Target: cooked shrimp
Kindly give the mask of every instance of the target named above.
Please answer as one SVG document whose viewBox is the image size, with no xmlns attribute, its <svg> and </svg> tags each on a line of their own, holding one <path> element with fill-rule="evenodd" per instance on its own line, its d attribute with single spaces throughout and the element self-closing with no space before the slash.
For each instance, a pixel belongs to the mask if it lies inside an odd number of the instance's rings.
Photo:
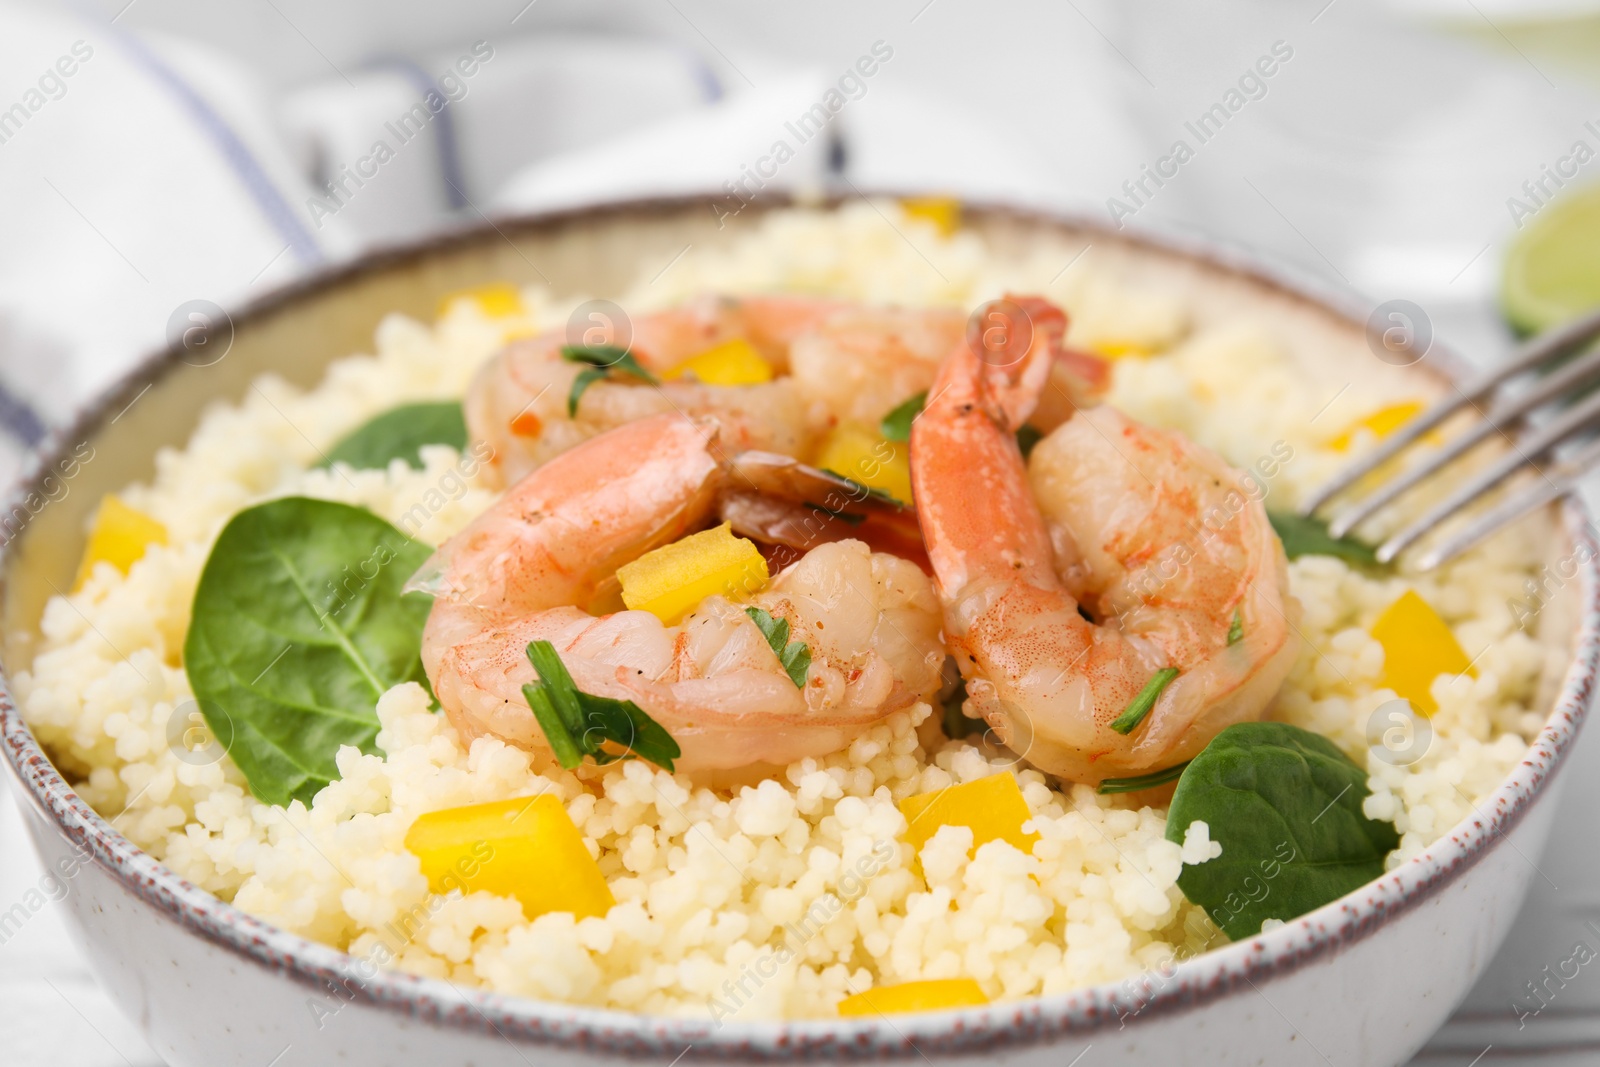
<svg viewBox="0 0 1600 1067">
<path fill-rule="evenodd" d="M 581 691 L 633 701 L 664 726 L 682 747 L 681 769 L 721 771 L 786 762 L 836 751 L 879 720 L 935 692 L 943 659 L 938 602 L 928 578 L 914 565 L 846 538 L 817 545 L 748 599 L 710 596 L 680 624 L 669 626 L 647 611 L 627 610 L 596 616 L 589 612 L 620 565 L 708 524 L 726 486 L 779 485 L 783 479 L 768 476 L 782 457 L 727 457 L 715 441 L 717 424 L 673 415 L 644 418 L 590 439 L 536 470 L 440 549 L 415 580 L 437 596 L 422 641 L 423 663 L 441 705 L 464 736 L 492 735 L 527 749 L 548 751 L 547 743 L 520 689 L 536 677 L 525 651 L 532 640 L 551 640 Z M 807 643 L 812 659 L 805 686 L 797 689 L 744 607 L 757 606 L 790 623 L 790 639 Z"/>
<path fill-rule="evenodd" d="M 768 383 L 738 386 L 712 385 L 679 378 L 648 389 L 621 376 L 589 385 L 572 414 L 566 406 L 573 381 L 583 368 L 559 358 L 567 339 L 561 331 L 511 344 L 485 366 L 469 389 L 465 407 L 470 432 L 494 447 L 493 465 L 509 484 L 588 437 L 645 416 L 670 412 L 718 418 L 725 449 L 757 449 L 795 457 L 808 456 L 821 433 L 841 422 L 875 427 L 890 410 L 931 385 L 939 363 L 962 336 L 967 318 L 960 310 L 868 307 L 806 296 L 707 297 L 635 320 L 629 350 L 646 369 L 660 375 L 697 353 L 737 337 L 751 342 L 778 375 Z M 1046 400 L 1057 409 L 1068 394 L 1078 399 L 1104 385 L 1104 366 L 1099 360 L 1068 352 L 1058 344 L 1065 317 L 1038 298 L 1018 298 L 1043 329 L 1056 324 L 1056 388 Z"/>
<path fill-rule="evenodd" d="M 918 514 L 944 608 L 946 638 L 967 682 L 967 713 L 987 720 L 1003 741 L 1036 767 L 1071 780 L 1091 783 L 1163 769 L 1191 758 L 1226 725 L 1260 717 L 1290 669 L 1297 651 L 1292 621 L 1299 607 L 1287 591 L 1286 559 L 1261 504 L 1247 494 L 1240 476 L 1215 455 L 1175 433 L 1144 426 L 1105 406 L 1078 410 L 1036 446 L 1026 466 L 1012 435 L 1015 426 L 1030 417 L 1043 375 L 1038 337 L 1024 360 L 1009 369 L 986 365 L 963 345 L 946 362 L 911 439 L 913 484 Z M 1170 668 L 1177 671 L 1144 716 L 1125 715 L 1137 695 Z"/>
<path fill-rule="evenodd" d="M 690 380 L 665 381 L 649 389 L 624 380 L 596 382 L 583 392 L 575 412 L 568 414 L 568 395 L 582 367 L 561 359 L 561 349 L 569 342 L 563 330 L 512 343 L 484 366 L 470 386 L 463 406 L 471 435 L 488 443 L 495 451 L 491 464 L 509 485 L 562 452 L 607 429 L 653 415 L 668 413 L 718 417 L 724 446 L 735 451 L 751 447 L 798 457 L 806 452 L 815 434 L 806 402 L 787 378 L 743 386 L 708 385 Z M 646 370 L 660 374 L 690 356 L 733 338 L 748 339 L 780 373 L 787 367 L 788 348 L 794 336 L 826 318 L 840 305 L 831 301 L 791 296 L 734 300 L 706 298 L 640 318 L 634 324 L 628 350 Z"/>
</svg>

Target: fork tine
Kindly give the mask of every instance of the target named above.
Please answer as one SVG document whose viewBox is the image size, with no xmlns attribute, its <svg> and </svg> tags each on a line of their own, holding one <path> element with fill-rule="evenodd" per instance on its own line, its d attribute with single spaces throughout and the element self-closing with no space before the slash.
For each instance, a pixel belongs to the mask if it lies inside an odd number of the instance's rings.
<svg viewBox="0 0 1600 1067">
<path fill-rule="evenodd" d="M 1307 498 L 1300 508 L 1302 514 L 1311 514 L 1366 475 L 1393 457 L 1466 406 L 1479 400 L 1509 379 L 1539 366 L 1600 335 L 1600 310 L 1564 326 L 1544 333 L 1522 346 L 1509 361 L 1474 378 L 1450 396 L 1443 398 L 1384 440 L 1374 449 L 1344 468 L 1322 487 Z"/>
<path fill-rule="evenodd" d="M 1531 411 L 1600 374 L 1600 347 L 1568 363 L 1541 379 L 1525 394 L 1491 408 L 1484 420 L 1453 440 L 1422 463 L 1386 482 L 1371 494 L 1334 516 L 1329 525 L 1329 534 L 1335 537 L 1343 536 L 1388 503 L 1451 463 L 1492 435 L 1519 421 Z"/>
<path fill-rule="evenodd" d="M 1419 518 L 1385 541 L 1376 551 L 1378 562 L 1388 562 L 1445 519 L 1492 488 L 1521 467 L 1528 465 L 1576 432 L 1600 420 L 1600 393 L 1596 393 L 1568 410 L 1515 446 L 1513 451 L 1500 458 L 1428 510 Z"/>
<path fill-rule="evenodd" d="M 1466 526 L 1418 556 L 1416 563 L 1418 571 L 1430 571 L 1468 550 L 1504 527 L 1570 492 L 1578 481 L 1584 477 L 1600 459 L 1600 440 L 1595 440 L 1545 480 L 1507 498 L 1475 518 Z"/>
</svg>

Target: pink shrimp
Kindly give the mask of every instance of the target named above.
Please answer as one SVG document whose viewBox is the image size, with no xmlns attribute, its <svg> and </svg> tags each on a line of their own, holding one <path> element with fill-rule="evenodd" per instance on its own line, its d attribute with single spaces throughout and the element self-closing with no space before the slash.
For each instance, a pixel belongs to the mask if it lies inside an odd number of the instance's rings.
<svg viewBox="0 0 1600 1067">
<path fill-rule="evenodd" d="M 724 771 L 784 763 L 836 751 L 875 723 L 936 691 L 944 653 L 938 637 L 939 609 L 930 581 L 915 565 L 850 539 L 832 540 L 808 531 L 809 551 L 753 595 L 736 601 L 713 594 L 677 626 L 635 609 L 592 615 L 619 566 L 709 524 L 723 499 L 737 500 L 740 515 L 750 512 L 753 488 L 794 488 L 809 499 L 826 490 L 827 476 L 776 456 L 747 452 L 725 458 L 715 422 L 662 414 L 628 423 L 586 441 L 538 468 L 440 549 L 414 582 L 437 595 L 423 637 L 423 663 L 443 709 L 464 736 L 492 735 L 527 749 L 549 751 L 520 687 L 536 677 L 524 651 L 532 640 L 551 640 L 581 691 L 636 702 L 680 743 L 682 770 Z M 745 607 L 753 605 L 789 622 L 791 640 L 807 643 L 812 661 L 804 686 L 797 689 Z M 795 516 L 781 508 L 748 520 L 788 528 Z"/>
<path fill-rule="evenodd" d="M 1293 621 L 1299 606 L 1288 593 L 1285 557 L 1260 502 L 1249 495 L 1239 475 L 1218 457 L 1176 433 L 1144 426 L 1105 406 L 1076 409 L 1023 460 L 1012 432 L 1031 416 L 1047 373 L 1049 331 L 1037 331 L 1027 355 L 1008 367 L 984 361 L 963 343 L 947 359 L 911 435 L 912 476 L 917 510 L 944 609 L 946 639 L 967 682 L 967 714 L 986 719 L 1006 744 L 1043 771 L 1082 783 L 1149 773 L 1191 759 L 1225 725 L 1261 717 L 1293 664 L 1298 648 Z M 1147 685 L 1159 694 L 1144 714 L 1131 707 Z"/>
</svg>

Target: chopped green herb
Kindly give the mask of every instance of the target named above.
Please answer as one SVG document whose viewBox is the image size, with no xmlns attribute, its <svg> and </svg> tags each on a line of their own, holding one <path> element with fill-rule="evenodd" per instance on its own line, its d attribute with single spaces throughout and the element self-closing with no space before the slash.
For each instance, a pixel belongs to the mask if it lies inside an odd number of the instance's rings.
<svg viewBox="0 0 1600 1067">
<path fill-rule="evenodd" d="M 539 676 L 537 681 L 523 687 L 524 694 L 560 765 L 569 770 L 577 767 L 586 756 L 603 765 L 620 759 L 643 758 L 671 772 L 682 750 L 673 737 L 634 703 L 580 692 L 552 644 L 543 640 L 530 643 L 526 652 Z M 619 755 L 600 748 L 607 741 L 621 746 L 625 751 Z"/>
<path fill-rule="evenodd" d="M 1350 536 L 1334 538 L 1329 535 L 1326 523 L 1313 517 L 1268 510 L 1268 519 L 1281 540 L 1288 558 L 1295 559 L 1305 555 L 1325 555 L 1337 557 L 1356 564 L 1374 566 L 1378 563 L 1373 547 Z"/>
<path fill-rule="evenodd" d="M 1034 448 L 1043 437 L 1043 432 L 1029 424 L 1025 424 L 1017 430 L 1015 435 L 1019 448 L 1024 459 L 1029 458 Z"/>
<path fill-rule="evenodd" d="M 748 606 L 745 611 L 761 631 L 791 680 L 799 688 L 804 688 L 811 660 L 811 654 L 807 645 L 801 642 L 789 642 L 790 625 L 787 619 L 776 618 L 761 608 Z"/>
<path fill-rule="evenodd" d="M 1243 638 L 1243 629 L 1242 616 L 1240 610 L 1236 609 L 1227 635 L 1226 644 L 1231 647 Z"/>
<path fill-rule="evenodd" d="M 569 393 L 568 402 L 569 417 L 575 415 L 579 401 L 589 386 L 595 382 L 606 379 L 612 370 L 626 374 L 650 384 L 659 384 L 658 379 L 641 365 L 629 351 L 612 345 L 593 345 L 589 346 L 562 346 L 561 357 L 568 362 L 585 364 L 589 367 L 577 376 Z"/>
<path fill-rule="evenodd" d="M 908 505 L 884 490 L 868 486 L 848 476 L 827 468 L 820 468 L 823 473 L 844 483 L 846 488 L 861 499 L 871 499 L 890 505 L 902 511 Z"/>
<path fill-rule="evenodd" d="M 1130 703 L 1122 714 L 1110 724 L 1110 728 L 1123 735 L 1129 734 L 1139 725 L 1152 709 L 1155 703 L 1168 684 L 1179 675 L 1180 671 L 1176 668 L 1167 667 L 1157 671 Z"/>
<path fill-rule="evenodd" d="M 965 680 L 961 679 L 957 684 L 953 692 L 942 701 L 943 714 L 942 721 L 943 731 L 947 737 L 958 740 L 985 730 L 988 726 L 984 720 L 970 718 L 964 714 L 963 707 L 967 696 Z"/>
<path fill-rule="evenodd" d="M 1098 794 L 1107 795 L 1134 792 L 1159 786 L 1177 780 L 1192 761 L 1185 761 L 1174 766 L 1139 776 L 1120 778 L 1107 778 L 1100 783 L 1097 789 Z"/>
<path fill-rule="evenodd" d="M 830 508 L 824 505 L 807 501 L 805 505 L 830 517 L 844 522 L 849 525 L 859 525 L 866 521 L 867 516 L 847 512 Z"/>
<path fill-rule="evenodd" d="M 880 423 L 881 434 L 886 440 L 898 442 L 909 442 L 911 425 L 924 408 L 928 392 L 925 390 L 910 397 L 885 415 Z"/>
</svg>

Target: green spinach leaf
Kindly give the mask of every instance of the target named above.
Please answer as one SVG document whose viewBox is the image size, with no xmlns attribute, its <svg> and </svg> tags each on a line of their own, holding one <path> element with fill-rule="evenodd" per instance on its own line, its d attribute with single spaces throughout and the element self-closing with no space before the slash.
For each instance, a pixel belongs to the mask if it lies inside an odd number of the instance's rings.
<svg viewBox="0 0 1600 1067">
<path fill-rule="evenodd" d="M 419 654 L 421 632 L 432 603 L 426 595 L 401 593 L 405 582 L 431 554 L 428 546 L 412 541 L 372 512 L 338 503 L 290 496 L 249 508 L 230 519 L 213 548 L 199 580 L 184 650 L 185 665 L 196 700 L 214 736 L 227 740 L 227 750 L 259 799 L 281 806 L 296 798 L 306 803 L 337 774 L 335 756 L 340 745 L 353 745 L 371 754 L 379 726 L 374 705 L 385 690 L 406 680 L 427 684 Z"/>
<path fill-rule="evenodd" d="M 385 469 L 392 459 L 401 459 L 414 469 L 422 469 L 420 450 L 423 445 L 444 444 L 464 451 L 468 435 L 460 402 L 454 401 L 405 404 L 376 416 L 340 440 L 317 466 L 326 469 L 337 461 L 357 469 Z"/>
<path fill-rule="evenodd" d="M 1313 517 L 1269 510 L 1268 518 L 1283 545 L 1288 558 L 1294 559 L 1304 555 L 1328 555 L 1344 559 L 1349 562 L 1369 566 L 1376 566 L 1378 562 L 1373 547 L 1350 536 L 1335 539 L 1329 535 L 1326 523 Z"/>
<path fill-rule="evenodd" d="M 1192 821 L 1206 821 L 1211 839 L 1223 845 L 1220 857 L 1183 869 L 1177 883 L 1188 898 L 1203 908 L 1232 940 L 1256 935 L 1265 919 L 1290 920 L 1322 906 L 1384 874 L 1384 857 L 1399 845 L 1393 824 L 1369 819 L 1362 812 L 1367 775 L 1327 738 L 1286 723 L 1239 723 L 1220 732 L 1183 772 L 1168 811 L 1166 837 L 1179 844 Z"/>
<path fill-rule="evenodd" d="M 925 390 L 910 397 L 885 415 L 880 422 L 880 432 L 884 439 L 896 442 L 909 442 L 911 425 L 924 408 L 928 392 Z"/>
</svg>

